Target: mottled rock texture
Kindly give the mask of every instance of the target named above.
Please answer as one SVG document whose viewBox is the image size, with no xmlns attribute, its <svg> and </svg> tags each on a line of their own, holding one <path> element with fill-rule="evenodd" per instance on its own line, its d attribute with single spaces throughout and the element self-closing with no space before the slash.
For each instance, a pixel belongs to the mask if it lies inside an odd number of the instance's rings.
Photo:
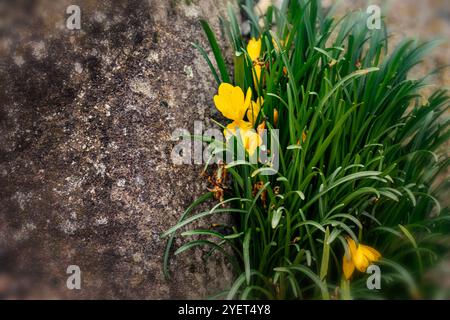
<svg viewBox="0 0 450 320">
<path fill-rule="evenodd" d="M 0 298 L 201 298 L 229 285 L 230 274 L 227 266 L 219 256 L 205 265 L 200 249 L 181 255 L 173 261 L 174 279 L 168 282 L 163 279 L 161 261 L 165 243 L 159 235 L 175 223 L 185 208 L 206 189 L 204 179 L 199 177 L 201 166 L 174 165 L 170 159 L 170 152 L 175 143 L 171 137 L 174 128 L 185 128 L 192 132 L 194 120 L 207 121 L 212 111 L 212 97 L 215 90 L 214 81 L 207 66 L 190 43 L 198 42 L 208 47 L 198 19 L 206 16 L 218 33 L 218 15 L 224 13 L 225 1 L 194 0 L 190 1 L 137 1 L 42 0 L 38 1 L 0 1 L 0 82 Z M 71 264 L 80 266 L 82 274 L 82 290 L 67 290 L 66 285 L 66 267 Z M 81 8 L 81 30 L 67 30 L 66 25 L 66 7 L 75 3 Z"/>
</svg>

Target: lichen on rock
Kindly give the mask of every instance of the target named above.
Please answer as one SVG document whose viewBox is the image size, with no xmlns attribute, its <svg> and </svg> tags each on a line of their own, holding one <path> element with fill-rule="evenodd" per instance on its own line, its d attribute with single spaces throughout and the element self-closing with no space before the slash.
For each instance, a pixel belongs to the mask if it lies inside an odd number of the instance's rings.
<svg viewBox="0 0 450 320">
<path fill-rule="evenodd" d="M 78 1 L 82 13 L 81 30 L 65 29 L 66 9 L 70 1 L 41 1 L 1 4 L 9 19 L 0 27 L 1 80 L 0 135 L 0 262 L 0 298 L 200 298 L 228 286 L 231 278 L 229 267 L 220 255 L 205 263 L 201 249 L 175 257 L 172 264 L 173 279 L 167 282 L 163 277 L 161 261 L 166 242 L 159 235 L 174 224 L 187 206 L 199 195 L 206 191 L 205 181 L 200 177 L 201 166 L 175 165 L 170 161 L 170 151 L 175 142 L 170 140 L 172 131 L 179 127 L 191 129 L 195 120 L 209 118 L 215 81 L 190 42 L 206 43 L 198 20 L 202 17 L 216 17 L 226 9 L 225 1 L 195 0 L 188 4 L 183 1 Z M 82 273 L 82 290 L 69 290 L 66 286 L 66 267 L 78 264 Z M 211 18 L 212 25 L 218 30 L 218 18 Z"/>
</svg>

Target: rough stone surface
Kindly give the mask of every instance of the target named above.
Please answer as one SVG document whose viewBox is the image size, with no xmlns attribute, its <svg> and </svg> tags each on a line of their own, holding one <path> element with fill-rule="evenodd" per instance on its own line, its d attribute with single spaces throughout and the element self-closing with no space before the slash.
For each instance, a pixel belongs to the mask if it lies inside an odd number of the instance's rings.
<svg viewBox="0 0 450 320">
<path fill-rule="evenodd" d="M 213 108 L 214 81 L 201 57 L 191 46 L 191 42 L 206 44 L 199 22 L 200 17 L 207 17 L 218 32 L 218 13 L 223 14 L 224 1 L 195 0 L 191 1 L 99 1 L 81 0 L 77 2 L 81 9 L 81 30 L 66 29 L 66 8 L 72 1 L 0 1 L 0 82 L 0 298 L 201 298 L 229 285 L 230 277 L 228 266 L 219 256 L 204 264 L 203 252 L 197 249 L 174 260 L 172 267 L 176 272 L 172 281 L 165 281 L 162 274 L 161 260 L 165 243 L 159 235 L 175 223 L 183 211 L 206 187 L 198 166 L 174 165 L 170 159 L 170 151 L 175 143 L 171 137 L 174 128 L 185 128 L 192 132 L 194 120 L 207 120 Z M 78 264 L 82 273 L 82 290 L 66 289 L 66 267 Z"/>
</svg>

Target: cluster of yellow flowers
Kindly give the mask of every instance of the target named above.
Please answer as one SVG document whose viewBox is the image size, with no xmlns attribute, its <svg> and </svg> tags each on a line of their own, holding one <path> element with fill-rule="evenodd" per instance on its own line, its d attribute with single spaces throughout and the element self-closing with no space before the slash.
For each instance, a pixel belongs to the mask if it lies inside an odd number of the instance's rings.
<svg viewBox="0 0 450 320">
<path fill-rule="evenodd" d="M 242 142 L 249 155 L 253 155 L 256 150 L 262 143 L 262 139 L 259 133 L 254 130 L 258 115 L 264 102 L 264 98 L 260 97 L 255 101 L 252 101 L 252 91 L 249 87 L 245 96 L 243 90 L 238 86 L 234 86 L 228 83 L 223 83 L 219 85 L 218 94 L 214 96 L 214 103 L 223 116 L 233 121 L 227 125 L 224 134 L 227 139 L 235 135 L 239 131 Z M 255 75 L 254 78 L 255 83 L 258 83 L 261 75 L 262 67 L 258 62 L 261 50 L 261 39 L 251 39 L 247 46 L 247 52 L 253 63 Z M 263 129 L 265 124 L 263 122 L 258 129 Z M 243 119 L 246 115 L 248 122 Z"/>
<path fill-rule="evenodd" d="M 217 108 L 222 114 L 225 117 L 234 121 L 227 125 L 224 134 L 227 139 L 234 135 L 239 131 L 243 145 L 251 156 L 262 143 L 262 138 L 254 129 L 255 122 L 263 103 L 263 98 L 260 98 L 255 102 L 251 100 L 252 92 L 250 88 L 248 89 L 245 97 L 241 88 L 227 83 L 223 83 L 219 86 L 218 95 L 214 95 L 214 101 Z M 246 114 L 249 121 L 243 120 Z"/>
</svg>

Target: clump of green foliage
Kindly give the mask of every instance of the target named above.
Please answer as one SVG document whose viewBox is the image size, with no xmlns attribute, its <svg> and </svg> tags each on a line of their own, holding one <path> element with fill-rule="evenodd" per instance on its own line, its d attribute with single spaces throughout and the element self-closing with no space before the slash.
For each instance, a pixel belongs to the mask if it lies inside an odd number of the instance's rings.
<svg viewBox="0 0 450 320">
<path fill-rule="evenodd" d="M 389 51 L 386 28 L 370 30 L 366 27 L 367 14 L 360 12 L 350 13 L 338 21 L 333 20 L 333 10 L 324 13 L 319 1 L 293 0 L 284 2 L 281 9 L 271 7 L 265 15 L 263 27 L 253 12 L 253 1 L 248 1 L 242 6 L 251 21 L 251 37 L 261 40 L 261 77 L 255 82 L 255 63 L 251 61 L 235 15 L 230 7 L 228 19 L 222 19 L 222 25 L 234 51 L 233 72 L 231 76 L 215 36 L 206 22 L 201 21 L 216 60 L 214 64 L 204 49 L 195 44 L 207 61 L 218 84 L 225 82 L 241 87 L 244 93 L 251 87 L 254 98 L 263 96 L 264 102 L 256 126 L 264 122 L 268 130 L 278 129 L 279 169 L 275 175 L 263 175 L 271 163 L 230 162 L 223 169 L 230 174 L 232 182 L 228 189 L 223 189 L 225 198 L 208 210 L 196 213 L 196 208 L 213 197 L 215 192 L 208 192 L 193 203 L 182 216 L 179 222 L 163 235 L 169 238 L 163 266 L 168 271 L 170 251 L 176 231 L 185 230 L 180 234 L 190 240 L 174 253 L 179 254 L 198 246 L 209 246 L 212 252 L 221 252 L 230 259 L 237 278 L 227 291 L 215 296 L 233 299 L 289 299 L 404 298 L 433 297 L 429 287 L 423 279 L 425 274 L 449 248 L 449 208 L 440 203 L 448 190 L 448 156 L 449 120 L 445 118 L 449 105 L 449 98 L 444 90 L 437 90 L 425 100 L 420 93 L 429 78 L 409 79 L 408 74 L 437 43 L 405 40 Z M 376 263 L 381 269 L 381 290 L 370 290 L 366 287 L 367 273 L 356 272 L 348 279 L 343 275 L 342 258 L 350 254 L 349 240 L 376 248 L 383 257 Z M 223 229 L 185 229 L 202 218 L 223 214 L 232 216 L 230 227 Z"/>
</svg>

